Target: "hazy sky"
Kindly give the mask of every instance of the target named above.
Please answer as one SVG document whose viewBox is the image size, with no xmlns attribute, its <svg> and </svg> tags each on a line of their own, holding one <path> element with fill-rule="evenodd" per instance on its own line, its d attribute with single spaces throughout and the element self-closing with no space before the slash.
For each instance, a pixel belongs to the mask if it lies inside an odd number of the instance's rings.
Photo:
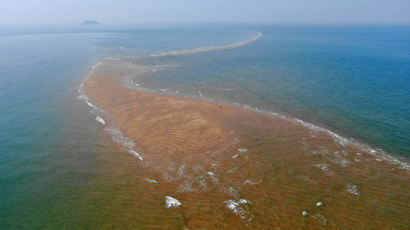
<svg viewBox="0 0 410 230">
<path fill-rule="evenodd" d="M 410 0 L 115 0 L 4 0 L 0 0 L 0 24 L 77 24 L 88 19 L 101 21 L 106 24 L 128 23 L 167 22 L 171 23 L 188 22 L 253 22 L 330 24 L 334 23 L 353 24 L 373 24 L 377 23 L 388 24 L 410 24 Z"/>
</svg>

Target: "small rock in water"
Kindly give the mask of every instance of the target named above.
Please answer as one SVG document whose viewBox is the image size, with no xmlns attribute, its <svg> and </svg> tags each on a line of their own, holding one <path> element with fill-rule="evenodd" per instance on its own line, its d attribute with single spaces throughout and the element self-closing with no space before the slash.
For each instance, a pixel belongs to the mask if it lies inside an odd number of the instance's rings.
<svg viewBox="0 0 410 230">
<path fill-rule="evenodd" d="M 321 202 L 317 202 L 316 205 L 318 207 L 320 207 L 324 204 Z"/>
<path fill-rule="evenodd" d="M 308 215 L 309 214 L 305 211 L 303 211 L 302 213 L 302 217 L 303 215 L 304 217 Z"/>
</svg>

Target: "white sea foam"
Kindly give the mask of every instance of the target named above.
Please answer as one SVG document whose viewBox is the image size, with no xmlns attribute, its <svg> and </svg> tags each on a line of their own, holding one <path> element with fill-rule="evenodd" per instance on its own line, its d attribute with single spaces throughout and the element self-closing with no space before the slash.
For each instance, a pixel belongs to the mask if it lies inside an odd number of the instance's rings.
<svg viewBox="0 0 410 230">
<path fill-rule="evenodd" d="M 78 99 L 85 101 L 87 105 L 94 109 L 92 110 L 97 112 L 101 113 L 104 113 L 104 111 L 96 106 L 90 102 L 88 97 L 87 97 L 83 91 L 83 87 L 85 82 L 88 80 L 91 75 L 96 69 L 97 68 L 103 64 L 103 62 L 99 62 L 95 64 L 91 67 L 89 74 L 86 77 L 81 83 L 78 89 L 78 93 L 80 93 L 80 96 L 79 94 Z"/>
<path fill-rule="evenodd" d="M 143 157 L 138 153 L 134 150 L 129 150 L 128 152 L 131 154 L 135 155 L 139 160 L 143 161 Z"/>
<path fill-rule="evenodd" d="M 233 105 L 239 108 L 245 109 L 248 110 L 261 114 L 267 114 L 272 116 L 277 117 L 288 120 L 290 120 L 291 119 L 287 117 L 278 113 L 274 112 L 270 112 L 258 109 L 259 108 L 255 107 L 254 108 L 248 105 L 243 104 L 236 102 L 232 102 Z"/>
<path fill-rule="evenodd" d="M 317 164 L 313 165 L 315 166 L 323 170 L 323 171 L 328 172 L 329 170 L 329 168 L 328 164 L 324 163 L 319 163 L 321 164 Z"/>
<path fill-rule="evenodd" d="M 334 175 L 334 173 L 329 170 L 329 165 L 325 163 L 321 163 L 317 164 L 312 165 L 321 169 L 323 171 L 328 175 Z"/>
<path fill-rule="evenodd" d="M 381 150 L 377 151 L 366 145 L 355 141 L 349 140 L 331 131 L 326 129 L 298 119 L 294 119 L 295 121 L 303 126 L 308 128 L 314 131 L 326 133 L 330 136 L 338 143 L 343 146 L 352 145 L 358 147 L 363 151 L 375 156 L 377 156 L 376 160 L 379 161 L 387 161 L 394 164 L 398 165 L 403 169 L 410 170 L 410 164 L 406 162 L 403 162 Z M 340 158 L 338 163 L 344 166 L 349 165 L 350 161 L 343 159 Z"/>
<path fill-rule="evenodd" d="M 333 132 L 324 128 L 317 126 L 307 122 L 305 122 L 299 119 L 294 119 L 295 121 L 303 126 L 315 131 L 319 132 L 323 132 L 328 134 L 329 135 L 334 138 L 334 140 L 340 144 L 340 145 L 345 146 L 352 143 L 351 142 L 351 141 L 345 138 L 344 138 Z"/>
<path fill-rule="evenodd" d="M 198 93 L 200 97 L 200 98 L 205 99 L 201 92 L 202 91 L 198 89 Z"/>
<path fill-rule="evenodd" d="M 177 173 L 179 177 L 183 177 L 184 176 L 185 166 L 186 168 L 185 164 L 183 164 L 178 168 L 178 172 Z"/>
<path fill-rule="evenodd" d="M 163 179 L 168 182 L 174 181 L 177 179 L 173 177 L 167 172 L 165 170 L 163 173 Z"/>
<path fill-rule="evenodd" d="M 134 150 L 135 146 L 135 142 L 124 135 L 119 129 L 112 127 L 108 127 L 104 130 L 107 132 L 111 135 L 113 141 L 127 148 L 129 153 L 135 156 L 140 160 L 143 161 L 143 156 L 136 151 Z"/>
<path fill-rule="evenodd" d="M 241 153 L 244 153 L 248 151 L 246 148 L 240 148 L 237 150 Z"/>
<path fill-rule="evenodd" d="M 216 177 L 214 172 L 207 172 L 207 173 L 215 184 L 218 184 L 219 182 L 218 178 Z"/>
<path fill-rule="evenodd" d="M 87 100 L 86 103 L 88 106 L 95 108 L 97 106 L 95 106 Z"/>
<path fill-rule="evenodd" d="M 213 51 L 231 49 L 236 48 L 247 45 L 257 40 L 262 37 L 262 33 L 258 32 L 257 34 L 250 39 L 236 43 L 224 46 L 201 47 L 200 48 L 192 49 L 189 49 L 191 50 L 186 49 L 178 51 L 166 52 L 158 54 L 153 54 L 149 56 L 153 57 L 158 57 L 175 56 L 186 55 L 200 53 Z"/>
<path fill-rule="evenodd" d="M 83 94 L 82 94 L 78 96 L 78 99 L 86 101 L 88 98 Z"/>
<path fill-rule="evenodd" d="M 231 200 L 228 200 L 223 202 L 224 205 L 235 214 L 240 216 L 241 219 L 246 219 L 247 213 L 241 206 L 241 204 L 245 204 L 239 201 Z M 242 200 L 245 201 L 247 200 Z"/>
<path fill-rule="evenodd" d="M 327 220 L 323 215 L 319 214 L 314 214 L 316 215 L 312 215 L 311 217 L 319 220 L 323 222 L 321 223 L 324 225 L 326 225 L 327 221 Z"/>
<path fill-rule="evenodd" d="M 206 190 L 207 186 L 207 182 L 204 178 L 200 178 L 199 180 L 198 178 L 196 182 L 202 187 L 202 190 Z"/>
<path fill-rule="evenodd" d="M 346 191 L 356 196 L 359 196 L 360 194 L 359 190 L 358 192 L 358 187 L 357 185 L 347 184 L 346 187 Z"/>
<path fill-rule="evenodd" d="M 105 123 L 104 119 L 98 116 L 96 116 L 96 121 L 97 121 L 103 125 L 105 125 Z"/>
<path fill-rule="evenodd" d="M 386 161 L 391 162 L 395 164 L 400 165 L 401 168 L 403 169 L 410 170 L 410 164 L 405 162 L 403 162 L 389 155 L 385 154 L 381 154 L 377 156 L 379 157 L 375 159 L 377 160 L 384 161 Z"/>
<path fill-rule="evenodd" d="M 240 153 L 238 153 L 231 157 L 234 159 L 238 157 L 242 154 L 248 151 L 246 148 L 239 148 L 238 151 Z"/>
<path fill-rule="evenodd" d="M 153 179 L 145 178 L 145 181 L 149 182 L 147 183 L 157 184 L 158 182 L 158 181 Z"/>
<path fill-rule="evenodd" d="M 87 105 L 93 109 L 90 112 L 93 114 L 105 114 L 105 111 L 99 108 L 87 100 L 85 100 Z"/>
<path fill-rule="evenodd" d="M 186 176 L 184 181 L 178 187 L 177 192 L 192 192 L 197 193 L 204 192 L 209 190 L 207 186 L 208 186 L 207 178 L 203 176 L 199 176 L 195 177 Z"/>
<path fill-rule="evenodd" d="M 188 181 L 184 181 L 183 183 L 179 185 L 177 191 L 180 192 L 192 192 L 197 193 L 200 191 L 196 188 L 192 188 L 192 182 Z"/>
<path fill-rule="evenodd" d="M 344 159 L 340 153 L 338 152 L 340 151 L 335 151 L 333 154 L 334 158 L 328 159 L 332 162 L 336 164 L 338 164 L 342 166 L 343 167 L 345 167 L 351 163 L 349 160 Z"/>
<path fill-rule="evenodd" d="M 229 187 L 224 189 L 224 193 L 232 197 L 237 198 L 238 198 L 238 193 L 237 189 L 236 189 L 233 187 Z"/>
<path fill-rule="evenodd" d="M 129 149 L 133 149 L 135 146 L 135 142 L 128 138 L 129 137 L 124 136 L 122 132 L 118 129 L 113 127 L 108 127 L 104 130 L 107 132 L 110 134 L 111 134 L 113 141 Z"/>
<path fill-rule="evenodd" d="M 182 205 L 181 202 L 180 202 L 176 199 L 172 197 L 168 196 L 165 196 L 165 200 L 166 208 L 172 208 L 177 207 Z"/>
<path fill-rule="evenodd" d="M 247 185 L 257 185 L 261 182 L 255 182 L 249 179 L 248 179 L 244 181 L 244 184 Z"/>
<path fill-rule="evenodd" d="M 238 168 L 236 167 L 231 169 L 227 172 L 230 174 L 234 173 Z"/>
</svg>

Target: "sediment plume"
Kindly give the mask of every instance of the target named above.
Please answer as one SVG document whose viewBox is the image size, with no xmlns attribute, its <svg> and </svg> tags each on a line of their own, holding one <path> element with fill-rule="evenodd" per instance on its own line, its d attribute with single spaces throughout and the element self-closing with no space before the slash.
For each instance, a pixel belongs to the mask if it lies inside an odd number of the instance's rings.
<svg viewBox="0 0 410 230">
<path fill-rule="evenodd" d="M 151 72 L 155 67 L 131 61 L 107 60 L 94 70 L 82 87 L 83 91 L 94 104 L 104 111 L 104 126 L 117 128 L 127 138 L 133 142 L 132 151 L 138 152 L 141 159 L 135 164 L 136 168 L 144 168 L 144 176 L 147 188 L 161 195 L 169 203 L 163 204 L 163 209 L 180 212 L 184 218 L 186 227 L 190 229 L 339 229 L 380 229 L 401 228 L 409 226 L 410 178 L 409 170 L 392 160 L 381 160 L 385 153 L 369 149 L 344 139 L 336 134 L 301 121 L 271 114 L 208 101 L 137 91 L 123 85 L 121 79 L 132 74 L 134 78 L 142 77 Z M 182 55 L 222 49 L 221 47 L 178 52 L 169 55 Z M 248 44 L 262 36 L 258 34 L 254 39 L 222 48 L 233 48 Z M 170 198 L 175 202 L 169 205 Z"/>
</svg>

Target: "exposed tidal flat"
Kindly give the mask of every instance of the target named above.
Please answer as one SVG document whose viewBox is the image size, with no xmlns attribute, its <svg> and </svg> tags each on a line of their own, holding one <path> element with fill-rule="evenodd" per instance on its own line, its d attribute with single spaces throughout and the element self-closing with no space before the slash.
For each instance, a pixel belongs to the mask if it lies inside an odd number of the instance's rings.
<svg viewBox="0 0 410 230">
<path fill-rule="evenodd" d="M 355 141 L 344 138 L 328 130 L 300 120 L 235 103 L 223 104 L 209 100 L 196 89 L 200 98 L 194 99 L 174 89 L 165 88 L 155 90 L 142 87 L 144 80 L 154 73 L 168 70 L 172 65 L 160 64 L 151 65 L 143 58 L 124 58 L 104 61 L 94 68 L 90 76 L 81 87 L 86 96 L 102 110 L 101 116 L 105 118 L 101 124 L 118 146 L 135 157 L 133 168 L 138 172 L 139 178 L 133 178 L 134 172 L 127 181 L 130 187 L 139 186 L 143 183 L 145 188 L 156 195 L 151 216 L 156 216 L 156 212 L 177 215 L 167 220 L 155 221 L 157 228 L 222 229 L 379 229 L 400 229 L 408 226 L 410 175 L 407 163 L 401 162 L 381 151 Z M 178 53 L 150 56 L 154 58 L 195 54 L 189 50 Z M 143 221 L 127 220 L 142 228 L 149 228 L 150 224 Z M 145 198 L 144 194 L 134 193 L 141 200 L 153 199 L 154 197 Z M 132 205 L 138 212 L 140 208 L 137 201 Z M 201 53 L 214 50 L 201 49 Z M 104 118 L 97 116 L 97 121 Z"/>
<path fill-rule="evenodd" d="M 409 225 L 409 211 L 408 134 L 409 130 L 408 59 L 408 27 L 334 27 L 256 26 L 252 27 L 199 28 L 152 30 L 130 30 L 87 33 L 9 35 L 0 37 L 0 70 L 0 172 L 0 193 L 5 199 L 0 200 L 0 229 L 7 229 L 266 229 L 406 229 Z M 88 66 L 102 59 L 94 66 L 88 78 L 83 79 Z"/>
</svg>

